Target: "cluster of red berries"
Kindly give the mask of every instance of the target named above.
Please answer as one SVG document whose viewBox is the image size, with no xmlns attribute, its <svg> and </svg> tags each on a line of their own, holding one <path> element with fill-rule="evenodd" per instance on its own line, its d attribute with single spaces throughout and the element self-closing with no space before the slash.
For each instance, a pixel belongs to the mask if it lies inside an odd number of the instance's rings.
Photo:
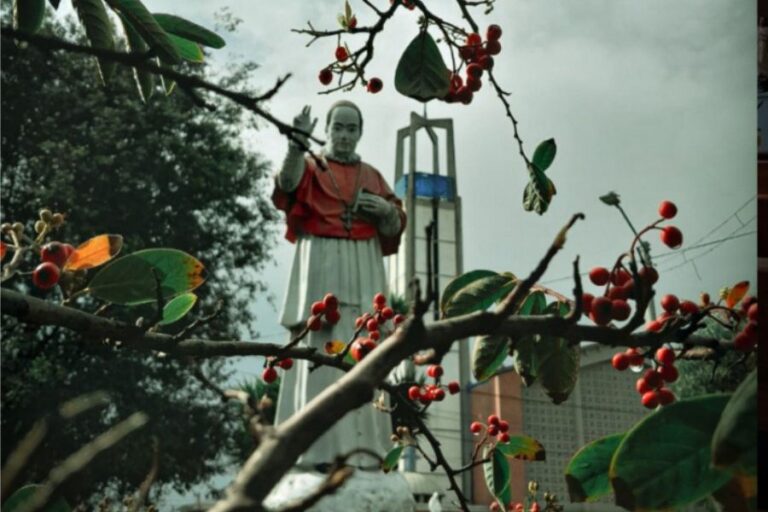
<svg viewBox="0 0 768 512">
<path fill-rule="evenodd" d="M 327 323 L 334 326 L 340 319 L 340 314 L 338 310 L 339 306 L 339 300 L 331 293 L 327 293 L 321 301 L 317 301 L 312 304 L 310 309 L 311 315 L 306 324 L 308 330 L 317 331 L 321 329 L 323 324 L 323 317 Z"/>
<path fill-rule="evenodd" d="M 747 322 L 742 330 L 733 337 L 734 348 L 743 352 L 748 352 L 753 350 L 757 344 L 758 340 L 757 330 L 758 310 L 758 303 L 755 297 L 749 296 L 742 299 L 742 314 L 746 316 Z"/>
<path fill-rule="evenodd" d="M 334 71 L 332 65 L 324 68 L 319 72 L 318 77 L 320 83 L 327 86 L 333 81 Z M 381 79 L 377 77 L 373 77 L 366 81 L 365 82 L 367 91 L 374 94 L 380 92 L 383 87 L 383 83 Z M 346 46 L 340 45 L 335 49 L 334 56 L 336 61 L 340 64 L 346 62 L 350 56 L 349 52 Z M 356 20 L 353 16 L 350 20 L 349 28 L 354 28 L 356 25 Z M 354 25 L 351 24 L 354 19 Z"/>
<path fill-rule="evenodd" d="M 446 396 L 444 388 L 452 395 L 459 393 L 460 389 L 460 385 L 458 381 L 451 381 L 445 386 L 441 386 L 439 382 L 444 372 L 442 365 L 430 365 L 426 371 L 427 376 L 434 379 L 435 383 L 426 385 L 422 387 L 417 385 L 411 386 L 408 390 L 408 398 L 414 401 L 417 400 L 426 405 L 433 401 L 442 401 Z"/>
<path fill-rule="evenodd" d="M 665 406 L 675 401 L 675 394 L 663 385 L 676 381 L 679 375 L 678 371 L 674 364 L 676 355 L 673 350 L 667 347 L 660 347 L 655 354 L 655 360 L 657 364 L 655 369 L 649 368 L 636 382 L 636 390 L 641 396 L 641 404 L 648 408 L 654 408 L 659 405 Z M 613 367 L 621 372 L 629 367 L 642 367 L 645 357 L 632 347 L 624 352 L 615 354 L 611 362 Z"/>
<path fill-rule="evenodd" d="M 366 312 L 355 320 L 355 327 L 358 331 L 367 330 L 368 337 L 360 337 L 355 340 L 350 348 L 350 353 L 355 361 L 360 361 L 371 351 L 376 348 L 377 342 L 382 338 L 381 329 L 386 327 L 387 322 L 391 320 L 395 327 L 404 321 L 405 317 L 401 314 L 396 314 L 392 308 L 386 305 L 386 296 L 382 293 L 378 293 L 374 296 L 372 304 L 373 313 Z"/>
<path fill-rule="evenodd" d="M 667 322 L 679 316 L 686 317 L 700 313 L 699 305 L 689 300 L 680 301 L 676 295 L 672 294 L 666 294 L 661 299 L 660 304 L 663 311 L 656 319 L 648 321 L 645 326 L 646 331 L 657 332 L 662 330 Z"/>
<path fill-rule="evenodd" d="M 525 512 L 525 508 L 522 502 L 517 502 L 515 503 L 510 503 L 507 510 L 510 512 Z M 493 501 L 489 506 L 489 510 L 492 512 L 502 512 L 502 508 L 497 501 Z M 537 502 L 533 502 L 530 506 L 528 512 L 541 512 L 541 507 Z"/>
<path fill-rule="evenodd" d="M 277 372 L 274 366 L 278 366 L 282 369 L 287 371 L 292 368 L 294 363 L 291 358 L 285 358 L 274 362 L 270 362 L 267 367 L 263 370 L 262 375 L 262 379 L 267 383 L 271 383 L 275 381 L 277 377 Z"/>
<path fill-rule="evenodd" d="M 472 434 L 478 435 L 485 429 L 488 437 L 497 437 L 498 442 L 505 443 L 509 442 L 510 438 L 508 433 L 509 427 L 509 423 L 506 421 L 499 418 L 499 416 L 494 414 L 489 416 L 487 420 L 487 425 L 479 421 L 475 421 L 470 424 L 469 429 Z"/>
<path fill-rule="evenodd" d="M 670 248 L 675 249 L 681 246 L 683 241 L 683 236 L 681 231 L 674 226 L 668 226 L 661 228 L 660 241 Z M 675 204 L 670 201 L 665 200 L 660 203 L 658 211 L 659 215 L 664 219 L 668 220 L 674 218 L 677 213 L 677 208 Z"/>
<path fill-rule="evenodd" d="M 484 71 L 491 70 L 494 64 L 492 55 L 496 55 L 502 50 L 499 42 L 502 32 L 501 28 L 495 24 L 488 27 L 486 33 L 486 40 L 484 44 L 481 37 L 478 33 L 470 33 L 467 37 L 464 45 L 459 50 L 460 57 L 467 63 L 464 79 L 457 73 L 451 74 L 449 91 L 443 100 L 448 103 L 460 102 L 464 104 L 471 103 L 474 93 L 480 90 L 482 86 L 481 78 Z"/>
<path fill-rule="evenodd" d="M 61 275 L 61 269 L 75 249 L 72 245 L 53 241 L 47 244 L 42 247 L 40 253 L 41 262 L 34 270 L 32 274 L 32 280 L 34 285 L 38 288 L 46 290 L 51 288 L 57 284 Z"/>
</svg>

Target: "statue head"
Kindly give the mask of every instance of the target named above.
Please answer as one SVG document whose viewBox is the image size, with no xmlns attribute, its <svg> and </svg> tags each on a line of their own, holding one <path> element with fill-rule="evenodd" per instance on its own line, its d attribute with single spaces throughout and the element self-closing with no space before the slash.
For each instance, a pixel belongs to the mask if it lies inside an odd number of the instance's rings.
<svg viewBox="0 0 768 512">
<path fill-rule="evenodd" d="M 355 148 L 361 136 L 363 121 L 361 112 L 355 104 L 349 101 L 342 100 L 333 104 L 328 111 L 326 119 L 326 154 L 342 161 L 353 161 L 357 159 Z"/>
</svg>

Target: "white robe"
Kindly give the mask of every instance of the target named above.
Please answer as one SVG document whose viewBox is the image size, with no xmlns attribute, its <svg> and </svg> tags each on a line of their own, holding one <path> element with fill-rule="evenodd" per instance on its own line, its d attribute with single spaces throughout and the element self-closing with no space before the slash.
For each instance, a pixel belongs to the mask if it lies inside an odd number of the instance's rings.
<svg viewBox="0 0 768 512">
<path fill-rule="evenodd" d="M 354 321 L 363 312 L 371 310 L 372 298 L 378 292 L 386 292 L 386 281 L 382 252 L 378 238 L 357 241 L 348 239 L 302 236 L 297 241 L 288 288 L 281 316 L 281 324 L 290 329 L 300 328 L 310 315 L 311 304 L 323 298 L 330 291 L 339 299 L 341 319 L 334 327 L 326 326 L 318 331 L 311 331 L 301 343 L 322 351 L 326 342 L 332 340 L 349 341 L 354 332 Z M 378 410 L 369 403 L 347 414 L 317 440 L 300 458 L 297 464 L 309 468 L 319 463 L 332 462 L 336 456 L 360 447 L 366 447 L 384 456 L 390 447 L 391 422 L 389 414 Z M 290 371 L 283 372 L 275 420 L 278 425 L 305 406 L 324 389 L 335 382 L 344 373 L 335 368 L 321 367 L 310 373 L 308 369 L 311 363 L 300 359 Z M 360 456 L 352 459 L 351 464 L 372 467 L 377 464 L 369 457 Z"/>
</svg>

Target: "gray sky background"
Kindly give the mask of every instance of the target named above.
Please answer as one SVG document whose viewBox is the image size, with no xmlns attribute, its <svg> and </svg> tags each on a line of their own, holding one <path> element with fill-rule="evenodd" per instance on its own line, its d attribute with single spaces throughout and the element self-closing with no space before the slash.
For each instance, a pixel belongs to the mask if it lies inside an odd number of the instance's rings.
<svg viewBox="0 0 768 512">
<path fill-rule="evenodd" d="M 483 28 L 493 22 L 503 27 L 502 49 L 494 68 L 501 86 L 514 93 L 510 98 L 529 155 L 540 140 L 555 137 L 559 155 L 548 172 L 559 192 L 544 217 L 522 210 L 521 199 L 527 177 L 500 102 L 488 87 L 481 90 L 470 107 L 432 102 L 427 107 L 429 117 L 452 117 L 456 132 L 459 193 L 463 199 L 465 270 L 483 268 L 525 275 L 536 264 L 558 230 L 574 212 L 584 212 L 587 218 L 572 229 L 566 247 L 555 260 L 542 282 L 569 276 L 574 256 L 581 255 L 582 269 L 611 264 L 630 241 L 630 232 L 617 211 L 602 204 L 597 196 L 615 189 L 634 223 L 640 226 L 655 219 L 658 202 L 667 198 L 677 203 L 680 212 L 674 222 L 684 233 L 686 247 L 756 230 L 756 144 L 756 20 L 754 3 L 719 0 L 550 0 L 499 0 L 490 16 L 476 15 Z M 223 68 L 237 58 L 259 62 L 258 85 L 266 90 L 278 76 L 291 72 L 293 77 L 269 105 L 272 112 L 287 122 L 307 103 L 321 119 L 331 102 L 343 98 L 357 102 L 365 115 L 365 130 L 358 152 L 391 182 L 394 175 L 395 131 L 407 124 L 410 111 L 422 112 L 421 104 L 397 94 L 392 83 L 399 54 L 417 33 L 417 13 L 401 10 L 376 41 L 376 55 L 367 72 L 384 80 L 384 90 L 376 96 L 361 90 L 322 97 L 316 73 L 333 60 L 334 40 L 322 40 L 305 49 L 307 37 L 289 32 L 311 20 L 316 28 L 333 28 L 344 1 L 145 1 L 151 10 L 178 14 L 211 28 L 214 24 L 213 13 L 225 6 L 244 21 L 235 35 L 226 35 L 227 48 L 212 52 L 211 61 Z M 746 279 L 756 284 L 756 238 L 753 234 L 714 246 L 671 255 L 654 234 L 650 238 L 660 268 L 659 297 L 668 291 L 694 300 L 703 290 L 715 295 L 721 287 Z M 281 239 L 273 254 L 276 261 L 262 274 L 278 304 L 282 303 L 294 247 Z M 268 126 L 247 138 L 251 147 L 273 162 L 273 170 L 282 160 L 287 142 Z M 254 306 L 256 325 L 266 341 L 284 341 L 275 308 L 262 299 Z M 447 0 L 426 0 L 436 12 L 461 25 L 459 11 Z M 373 16 L 360 0 L 349 0 L 362 26 L 372 22 Z M 573 286 L 567 278 L 550 285 L 567 293 Z M 243 372 L 257 374 L 253 361 L 238 366 Z M 359 36 L 344 38 L 353 49 L 365 40 Z M 387 0 L 374 0 L 384 8 Z"/>
<path fill-rule="evenodd" d="M 573 229 L 566 246 L 542 281 L 566 292 L 573 286 L 567 278 L 574 256 L 580 254 L 583 269 L 611 263 L 630 243 L 630 233 L 617 211 L 602 204 L 597 196 L 614 189 L 621 195 L 625 209 L 638 227 L 654 219 L 660 199 L 676 201 L 680 213 L 673 223 L 683 230 L 686 247 L 756 230 L 755 182 L 756 114 L 756 19 L 754 3 L 717 0 L 660 0 L 570 1 L 500 0 L 490 16 L 476 15 L 483 29 L 491 22 L 503 27 L 502 52 L 496 59 L 495 73 L 502 86 L 513 93 L 510 99 L 529 155 L 540 141 L 553 136 L 558 144 L 558 156 L 548 173 L 559 191 L 544 217 L 523 211 L 520 197 L 528 179 L 499 100 L 486 86 L 469 106 L 431 102 L 426 109 L 430 117 L 452 117 L 456 133 L 459 194 L 463 199 L 465 270 L 484 268 L 525 275 L 537 262 L 557 231 L 573 212 L 582 211 L 588 218 Z M 227 34 L 228 47 L 211 53 L 211 62 L 221 70 L 234 60 L 253 60 L 261 65 L 255 85 L 267 89 L 285 72 L 294 74 L 268 108 L 287 122 L 307 103 L 321 119 L 332 102 L 343 97 L 359 103 L 365 117 L 365 130 L 358 152 L 391 182 L 394 175 L 395 131 L 407 124 L 410 111 L 422 112 L 422 104 L 399 95 L 393 88 L 394 69 L 404 48 L 417 32 L 417 13 L 401 10 L 377 39 L 375 58 L 368 68 L 369 75 L 382 77 L 384 91 L 374 96 L 361 89 L 327 96 L 317 80 L 317 72 L 332 61 L 336 40 L 320 40 L 307 49 L 308 37 L 290 32 L 310 20 L 318 28 L 335 28 L 342 0 L 284 2 L 147 0 L 150 10 L 175 13 L 212 28 L 215 13 L 225 7 L 243 20 L 236 34 Z M 693 299 L 702 291 L 712 292 L 743 279 L 756 280 L 756 237 L 752 234 L 718 245 L 671 254 L 654 233 L 650 238 L 661 272 L 658 295 L 671 292 Z M 273 254 L 276 261 L 262 274 L 278 304 L 282 303 L 294 247 L 281 239 Z M 261 153 L 276 166 L 282 161 L 287 142 L 267 125 L 261 131 L 244 134 L 253 150 Z M 276 309 L 266 299 L 255 304 L 255 324 L 265 340 L 282 340 Z M 449 1 L 429 1 L 435 12 L 461 25 L 460 13 Z M 349 0 L 362 26 L 375 19 L 360 0 Z M 344 39 L 353 49 L 365 41 L 362 35 Z M 61 11 L 72 12 L 67 3 Z"/>
<path fill-rule="evenodd" d="M 618 192 L 629 215 L 638 226 L 654 219 L 660 199 L 675 200 L 680 212 L 674 222 L 684 233 L 686 246 L 714 240 L 755 230 L 755 10 L 752 2 L 727 2 L 720 0 L 539 2 L 531 0 L 502 0 L 490 16 L 476 15 L 483 27 L 495 22 L 503 28 L 502 49 L 494 67 L 501 85 L 512 92 L 511 102 L 529 155 L 539 141 L 555 136 L 559 155 L 548 172 L 559 191 L 544 217 L 523 211 L 520 201 L 527 177 L 498 98 L 485 87 L 470 106 L 431 102 L 426 109 L 430 117 L 453 117 L 457 143 L 458 187 L 464 205 L 465 270 L 483 268 L 525 274 L 535 265 L 559 228 L 573 212 L 583 211 L 588 219 L 573 229 L 565 250 L 557 257 L 543 281 L 568 276 L 574 255 L 581 254 L 582 268 L 610 264 L 628 245 L 630 232 L 616 211 L 602 204 L 596 197 L 612 189 Z M 392 181 L 394 175 L 395 131 L 407 124 L 410 111 L 422 112 L 422 104 L 399 95 L 393 88 L 394 69 L 404 47 L 417 34 L 417 14 L 403 10 L 397 14 L 377 41 L 375 57 L 368 70 L 384 80 L 384 90 L 376 96 L 359 90 L 325 96 L 316 77 L 319 70 L 333 59 L 335 40 L 322 40 L 305 49 L 308 37 L 289 32 L 311 20 L 317 28 L 334 28 L 343 1 L 319 2 L 195 2 L 149 1 L 154 10 L 174 12 L 211 27 L 214 12 L 225 5 L 245 21 L 224 50 L 212 53 L 214 63 L 225 65 L 234 58 L 248 58 L 261 64 L 260 85 L 267 89 L 278 75 L 290 72 L 294 76 L 270 104 L 271 111 L 287 122 L 307 103 L 321 119 L 331 102 L 344 97 L 359 103 L 367 122 L 358 152 Z M 712 246 L 658 259 L 661 275 L 659 295 L 672 291 L 690 299 L 743 279 L 756 280 L 756 237 L 751 235 L 724 243 L 705 255 Z M 284 295 L 293 247 L 282 240 L 274 252 L 276 263 L 263 275 L 280 304 Z M 248 138 L 253 148 L 279 166 L 287 144 L 274 129 L 267 127 Z M 258 329 L 271 340 L 280 331 L 274 310 L 263 300 L 257 306 Z M 459 14 L 450 2 L 430 2 L 438 13 L 460 24 Z M 374 17 L 360 1 L 349 0 L 362 26 L 371 22 Z M 654 234 L 650 238 L 655 256 L 670 252 Z M 344 38 L 352 48 L 362 43 L 364 36 Z M 570 280 L 551 283 L 565 292 L 571 288 Z M 747 202 L 736 218 L 732 214 Z"/>
</svg>

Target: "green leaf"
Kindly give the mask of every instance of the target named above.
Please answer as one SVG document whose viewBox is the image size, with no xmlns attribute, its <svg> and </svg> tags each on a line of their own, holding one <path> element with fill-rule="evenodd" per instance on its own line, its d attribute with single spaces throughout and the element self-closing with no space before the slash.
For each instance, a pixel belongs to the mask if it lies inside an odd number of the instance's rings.
<svg viewBox="0 0 768 512">
<path fill-rule="evenodd" d="M 483 469 L 487 487 L 491 494 L 498 500 L 500 505 L 504 508 L 511 502 L 510 477 L 510 471 L 509 464 L 505 456 L 499 450 L 494 448 L 489 452 L 486 451 L 485 459 L 490 457 L 490 461 L 483 464 Z"/>
<path fill-rule="evenodd" d="M 553 196 L 557 193 L 552 181 L 542 171 L 532 164 L 529 169 L 530 180 L 524 191 L 523 206 L 526 211 L 534 211 L 541 215 L 547 210 Z"/>
<path fill-rule="evenodd" d="M 523 435 L 512 435 L 508 443 L 497 443 L 496 448 L 499 451 L 506 457 L 529 461 L 544 461 L 546 457 L 546 453 L 542 444 L 537 440 L 531 437 Z"/>
<path fill-rule="evenodd" d="M 153 15 L 158 24 L 167 32 L 205 46 L 217 49 L 223 48 L 226 43 L 219 35 L 203 27 L 185 19 L 171 14 L 155 13 Z"/>
<path fill-rule="evenodd" d="M 197 296 L 193 293 L 189 292 L 177 296 L 164 305 L 163 312 L 163 317 L 159 324 L 162 325 L 169 325 L 179 320 L 189 313 L 196 303 L 197 301 Z"/>
<path fill-rule="evenodd" d="M 607 205 L 612 206 L 618 206 L 620 203 L 619 195 L 612 191 L 608 193 L 599 197 L 600 200 Z"/>
<path fill-rule="evenodd" d="M 533 155 L 532 162 L 536 167 L 543 172 L 549 168 L 555 157 L 557 149 L 555 141 L 553 138 L 544 141 L 538 145 Z"/>
<path fill-rule="evenodd" d="M 123 305 L 134 305 L 157 301 L 157 283 L 154 272 L 158 275 L 163 298 L 168 298 L 194 289 L 204 282 L 204 267 L 198 260 L 183 251 L 162 248 L 138 251 L 113 261 L 101 269 L 93 278 L 87 288 L 92 295 L 102 300 Z"/>
<path fill-rule="evenodd" d="M 577 344 L 572 346 L 568 340 L 554 337 L 541 337 L 535 347 L 536 357 L 538 363 L 537 374 L 539 380 L 554 404 L 559 404 L 565 401 L 573 390 L 577 382 L 580 364 L 580 351 Z"/>
<path fill-rule="evenodd" d="M 592 442 L 582 447 L 571 459 L 565 471 L 565 476 L 571 502 L 593 501 L 601 496 L 613 493 L 609 477 L 609 467 L 615 452 L 625 435 L 621 433 L 605 437 Z"/>
<path fill-rule="evenodd" d="M 135 67 L 133 67 L 133 74 L 140 97 L 145 104 L 153 94 L 155 87 L 155 75 Z M 146 53 L 149 48 L 148 46 L 131 24 L 121 13 L 119 16 L 123 27 L 127 42 L 129 51 L 141 55 Z"/>
<path fill-rule="evenodd" d="M 382 470 L 386 473 L 397 467 L 398 463 L 404 447 L 399 444 L 395 446 L 387 453 L 381 466 Z"/>
<path fill-rule="evenodd" d="M 530 335 L 513 340 L 512 363 L 515 370 L 520 376 L 523 383 L 526 387 L 531 386 L 535 381 L 538 375 L 539 362 L 536 347 L 539 337 L 535 335 Z M 534 291 L 528 295 L 519 308 L 516 314 L 520 316 L 541 315 L 545 313 L 547 305 L 545 293 L 538 291 Z"/>
<path fill-rule="evenodd" d="M 547 305 L 546 300 L 546 295 L 540 291 L 535 291 L 528 294 L 528 295 L 519 308 L 516 314 L 520 316 L 541 315 L 545 313 Z"/>
<path fill-rule="evenodd" d="M 722 412 L 728 400 L 729 395 L 705 395 L 665 406 L 642 420 L 629 431 L 616 451 L 609 472 L 617 504 L 629 510 L 655 510 L 676 508 L 699 500 L 725 485 L 732 476 L 731 472 L 710 467 L 710 442 Z"/>
<path fill-rule="evenodd" d="M 26 509 L 31 502 L 33 497 L 42 486 L 39 484 L 30 484 L 20 488 L 15 492 L 3 503 L 2 512 L 14 512 Z M 42 512 L 69 512 L 72 510 L 68 503 L 63 498 L 59 498 L 45 508 Z"/>
<path fill-rule="evenodd" d="M 738 387 L 725 407 L 712 437 L 711 447 L 712 453 L 712 463 L 719 467 L 730 466 L 740 461 L 744 455 L 748 456 L 757 453 L 757 370 L 753 370 Z"/>
<path fill-rule="evenodd" d="M 204 55 L 202 50 L 198 44 L 187 39 L 169 33 L 168 36 L 176 48 L 180 56 L 184 59 L 191 62 L 200 63 L 204 62 Z"/>
<path fill-rule="evenodd" d="M 170 64 L 180 64 L 181 58 L 175 46 L 167 34 L 140 0 L 106 0 L 110 7 L 118 13 L 124 15 L 131 23 L 144 40 L 163 62 Z"/>
<path fill-rule="evenodd" d="M 438 47 L 434 40 L 426 30 L 422 30 L 412 41 L 405 50 L 398 63 L 395 75 L 395 87 L 397 91 L 404 95 L 423 102 L 433 99 L 445 97 L 448 92 L 450 84 L 449 80 L 450 72 L 444 62 Z"/>
<path fill-rule="evenodd" d="M 175 81 L 169 78 L 167 78 L 162 75 L 160 75 L 161 84 L 166 95 L 167 96 L 171 95 L 175 89 L 176 85 Z M 160 62 L 159 65 L 163 68 L 170 69 L 170 67 Z"/>
<path fill-rule="evenodd" d="M 37 32 L 41 25 L 44 17 L 45 9 L 45 0 L 14 0 L 13 5 L 13 26 L 18 30 L 31 33 Z"/>
<path fill-rule="evenodd" d="M 491 378 L 502 365 L 508 354 L 510 340 L 507 336 L 490 335 L 477 337 L 475 342 L 472 359 L 472 371 L 475 378 L 479 381 L 483 381 Z"/>
<path fill-rule="evenodd" d="M 505 296 L 512 290 L 517 283 L 517 278 L 510 273 L 488 275 L 474 279 L 454 293 L 448 299 L 443 301 L 443 317 L 447 318 L 486 309 L 496 301 Z"/>
<path fill-rule="evenodd" d="M 445 317 L 445 311 L 453 296 L 460 290 L 476 280 L 486 277 L 500 275 L 496 272 L 487 270 L 475 270 L 459 275 L 450 281 L 443 292 L 440 307 L 441 312 Z"/>
<path fill-rule="evenodd" d="M 102 0 L 73 0 L 73 5 L 81 22 L 85 29 L 87 37 L 92 47 L 113 51 L 115 50 L 115 44 L 113 36 L 113 29 L 107 13 L 106 9 Z M 97 59 L 99 76 L 103 84 L 106 84 L 114 72 L 115 67 L 115 63 L 106 59 Z"/>
</svg>

